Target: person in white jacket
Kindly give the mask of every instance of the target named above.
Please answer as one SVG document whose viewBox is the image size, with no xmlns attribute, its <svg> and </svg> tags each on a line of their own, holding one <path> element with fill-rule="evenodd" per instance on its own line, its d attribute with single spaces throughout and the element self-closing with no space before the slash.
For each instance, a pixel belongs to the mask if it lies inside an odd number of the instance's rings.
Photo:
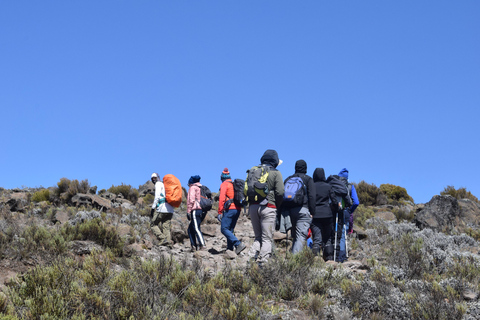
<svg viewBox="0 0 480 320">
<path fill-rule="evenodd" d="M 170 231 L 171 227 L 171 222 L 174 212 L 174 208 L 167 202 L 166 202 L 164 185 L 159 176 L 158 173 L 153 173 L 151 176 L 151 180 L 155 186 L 155 197 L 152 205 L 151 216 L 151 229 L 160 242 L 160 245 L 169 247 L 171 248 L 173 244 Z"/>
</svg>

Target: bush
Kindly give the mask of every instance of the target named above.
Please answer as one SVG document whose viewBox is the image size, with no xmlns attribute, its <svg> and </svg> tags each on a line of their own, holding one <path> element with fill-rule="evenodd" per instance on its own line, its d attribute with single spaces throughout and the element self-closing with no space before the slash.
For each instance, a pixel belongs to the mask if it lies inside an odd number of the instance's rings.
<svg viewBox="0 0 480 320">
<path fill-rule="evenodd" d="M 387 202 L 396 204 L 403 201 L 409 201 L 413 202 L 413 198 L 409 196 L 405 188 L 397 186 L 390 184 L 384 184 L 380 185 L 380 192 L 381 192 L 386 195 L 389 201 Z"/>
<path fill-rule="evenodd" d="M 139 193 L 137 189 L 131 187 L 133 186 L 130 185 L 122 184 L 118 186 L 111 185 L 113 186 L 107 190 L 114 194 L 118 195 L 122 194 L 123 198 L 128 200 L 132 202 L 132 203 L 136 203 L 138 199 L 139 195 Z"/>
<path fill-rule="evenodd" d="M 371 218 L 375 216 L 375 212 L 374 211 L 371 207 L 367 207 L 363 204 L 361 203 L 356 209 L 354 213 L 354 224 L 356 224 L 364 228 L 366 227 L 366 221 Z"/>
<path fill-rule="evenodd" d="M 49 201 L 50 197 L 50 191 L 47 189 L 43 189 L 34 193 L 31 200 L 35 202 Z"/>
<path fill-rule="evenodd" d="M 377 202 L 376 201 L 380 191 L 378 187 L 377 187 L 373 184 L 369 184 L 362 180 L 360 183 L 356 184 L 355 185 L 356 192 L 360 203 L 366 206 L 373 206 L 377 204 Z"/>
<path fill-rule="evenodd" d="M 87 179 L 83 180 L 80 183 L 77 179 L 71 180 L 66 178 L 62 178 L 57 184 L 56 195 L 64 203 L 69 203 L 73 196 L 74 196 L 78 193 L 82 193 L 87 194 L 90 187 L 90 184 Z"/>
<path fill-rule="evenodd" d="M 469 199 L 478 203 L 480 203 L 478 198 L 474 196 L 471 192 L 466 190 L 466 188 L 462 187 L 457 190 L 452 186 L 448 186 L 444 188 L 444 190 L 439 194 L 442 195 L 450 195 L 456 198 L 457 199 Z"/>
</svg>

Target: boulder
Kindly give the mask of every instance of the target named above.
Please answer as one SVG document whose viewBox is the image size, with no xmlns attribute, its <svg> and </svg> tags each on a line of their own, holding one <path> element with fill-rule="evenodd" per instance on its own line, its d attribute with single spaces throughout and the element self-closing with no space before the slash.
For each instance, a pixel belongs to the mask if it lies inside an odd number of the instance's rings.
<svg viewBox="0 0 480 320">
<path fill-rule="evenodd" d="M 97 195 L 79 193 L 74 196 L 73 196 L 71 200 L 71 204 L 77 207 L 82 206 L 91 206 L 95 208 L 100 210 L 105 211 L 112 208 L 112 205 L 110 201 Z"/>
<path fill-rule="evenodd" d="M 387 211 L 380 211 L 382 212 L 377 212 L 375 215 L 375 217 L 386 221 L 396 221 L 397 219 L 394 213 Z"/>
<path fill-rule="evenodd" d="M 428 202 L 422 210 L 418 212 L 414 220 L 415 224 L 421 229 L 428 228 L 441 232 L 445 232 L 450 233 L 454 228 L 456 220 L 461 214 L 461 210 L 457 199 L 449 195 L 444 196 L 436 195 Z"/>
<path fill-rule="evenodd" d="M 25 212 L 25 210 L 28 205 L 28 197 L 26 193 L 22 192 L 15 192 L 10 195 L 10 199 L 8 199 L 5 203 L 9 208 L 11 212 Z"/>
</svg>

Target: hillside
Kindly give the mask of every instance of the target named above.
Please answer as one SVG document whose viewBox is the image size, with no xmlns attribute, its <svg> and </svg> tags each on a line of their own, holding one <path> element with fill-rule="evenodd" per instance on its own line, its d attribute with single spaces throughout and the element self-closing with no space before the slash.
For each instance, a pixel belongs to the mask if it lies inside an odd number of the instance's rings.
<svg viewBox="0 0 480 320">
<path fill-rule="evenodd" d="M 342 264 L 324 261 L 307 249 L 294 256 L 284 250 L 292 244 L 285 234 L 275 232 L 275 256 L 261 268 L 248 260 L 245 251 L 238 256 L 226 250 L 226 239 L 221 233 L 215 210 L 210 211 L 202 225 L 208 250 L 191 252 L 188 238 L 185 202 L 174 214 L 172 229 L 173 248 L 160 246 L 150 230 L 150 204 L 153 199 L 153 184 L 149 181 L 137 189 L 126 185 L 98 191 L 86 181 L 62 179 L 55 187 L 47 188 L 0 190 L 0 319 L 280 319 L 480 319 L 480 255 L 478 243 L 480 236 L 480 204 L 474 200 L 456 198 L 450 195 L 436 195 L 427 204 L 413 204 L 402 190 L 387 186 L 381 191 L 373 190 L 376 200 L 367 199 L 368 192 L 361 194 L 365 198 L 356 213 L 354 232 L 349 238 L 350 258 Z M 253 231 L 248 216 L 242 212 L 235 230 L 236 236 L 249 246 L 253 243 Z M 358 184 L 359 192 L 372 187 Z"/>
</svg>

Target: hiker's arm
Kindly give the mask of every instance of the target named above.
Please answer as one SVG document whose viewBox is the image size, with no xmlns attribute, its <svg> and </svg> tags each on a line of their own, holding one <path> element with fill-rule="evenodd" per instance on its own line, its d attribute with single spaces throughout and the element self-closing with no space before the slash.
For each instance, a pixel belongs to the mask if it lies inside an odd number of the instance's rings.
<svg viewBox="0 0 480 320">
<path fill-rule="evenodd" d="M 227 184 L 223 182 L 221 185 L 220 189 L 219 200 L 218 210 L 218 214 L 221 214 L 223 211 L 224 205 L 226 200 L 227 188 Z"/>
<path fill-rule="evenodd" d="M 274 185 L 275 195 L 275 204 L 278 209 L 281 205 L 283 201 L 284 191 L 284 184 L 282 176 L 280 172 L 281 171 L 277 171 L 275 177 L 275 182 L 274 180 L 275 186 Z"/>
<path fill-rule="evenodd" d="M 353 213 L 360 203 L 359 202 L 358 196 L 354 185 L 352 183 L 351 195 L 353 202 L 353 204 L 350 209 L 350 213 L 353 214 Z"/>
<path fill-rule="evenodd" d="M 315 213 L 316 207 L 316 190 L 315 185 L 313 179 L 310 178 L 308 181 L 307 188 L 308 207 L 309 209 L 310 215 L 313 217 Z"/>
</svg>

